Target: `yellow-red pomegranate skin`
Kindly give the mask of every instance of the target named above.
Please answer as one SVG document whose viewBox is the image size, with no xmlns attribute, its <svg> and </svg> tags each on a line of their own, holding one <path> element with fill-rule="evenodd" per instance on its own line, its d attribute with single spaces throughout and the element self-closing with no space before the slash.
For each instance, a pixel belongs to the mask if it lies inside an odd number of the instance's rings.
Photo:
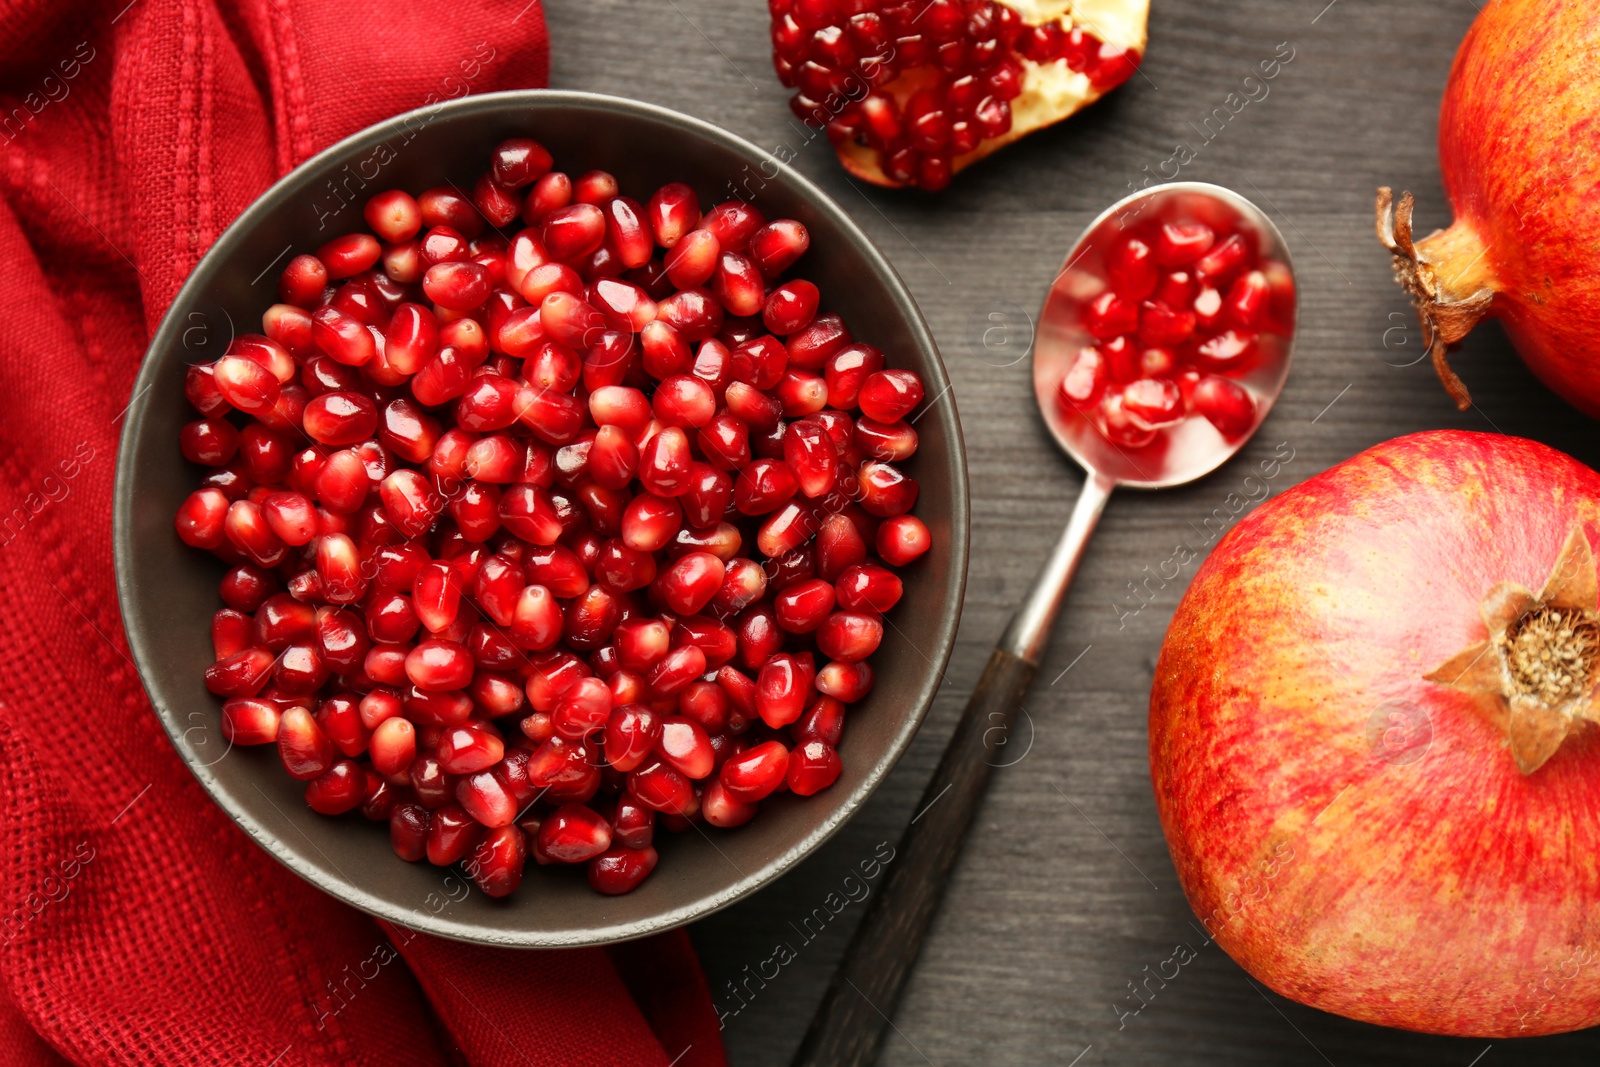
<svg viewBox="0 0 1600 1067">
<path fill-rule="evenodd" d="M 1445 239 L 1422 245 L 1431 258 L 1439 259 L 1439 281 L 1461 297 L 1482 285 L 1496 292 L 1491 314 L 1500 316 L 1521 357 L 1548 386 L 1591 416 L 1600 417 L 1600 198 L 1600 62 L 1600 5 L 1591 0 L 1491 0 L 1476 19 L 1456 56 L 1445 94 L 1440 121 L 1440 155 L 1446 190 L 1457 220 Z"/>
<path fill-rule="evenodd" d="M 1498 1038 L 1563 1032 L 1600 1024 L 1600 730 L 1575 732 L 1543 767 L 1525 777 L 1514 765 L 1503 732 L 1477 713 L 1468 694 L 1426 681 L 1423 676 L 1487 635 L 1478 608 L 1488 589 L 1505 580 L 1540 589 L 1575 524 L 1600 545 L 1600 475 L 1547 446 L 1516 438 L 1451 431 L 1416 434 L 1378 445 L 1265 503 L 1217 545 L 1176 611 L 1157 665 L 1150 712 L 1150 765 L 1160 818 L 1184 892 L 1210 935 L 1252 975 L 1286 997 L 1354 1019 L 1430 1033 Z"/>
</svg>

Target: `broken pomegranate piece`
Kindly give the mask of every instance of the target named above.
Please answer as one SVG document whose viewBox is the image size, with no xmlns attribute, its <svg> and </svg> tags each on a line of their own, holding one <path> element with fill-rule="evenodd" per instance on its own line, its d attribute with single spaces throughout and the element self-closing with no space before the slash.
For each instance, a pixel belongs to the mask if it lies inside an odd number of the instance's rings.
<svg viewBox="0 0 1600 1067">
<path fill-rule="evenodd" d="M 790 107 L 803 121 L 826 132 L 845 168 L 857 177 L 881 186 L 942 189 L 955 173 L 1018 138 L 1070 116 L 1128 79 L 1136 70 L 1145 49 L 1148 0 L 769 0 L 775 70 L 784 85 L 795 90 Z"/>
</svg>

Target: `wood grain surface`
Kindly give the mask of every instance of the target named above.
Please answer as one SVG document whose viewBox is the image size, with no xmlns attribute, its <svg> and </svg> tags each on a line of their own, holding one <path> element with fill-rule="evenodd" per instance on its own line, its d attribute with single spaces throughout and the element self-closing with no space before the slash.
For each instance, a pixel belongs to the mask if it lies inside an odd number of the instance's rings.
<svg viewBox="0 0 1600 1067">
<path fill-rule="evenodd" d="M 1494 326 L 1478 331 L 1455 362 L 1478 406 L 1457 414 L 1423 358 L 1416 327 L 1372 231 L 1373 194 L 1381 182 L 1417 192 L 1421 233 L 1447 222 L 1435 148 L 1438 102 L 1455 48 L 1479 6 L 1466 0 L 1154 0 L 1149 53 L 1141 75 L 1083 116 L 1023 140 L 965 174 L 940 196 L 870 190 L 844 178 L 825 142 L 794 122 L 770 66 L 766 6 L 758 0 L 548 0 L 556 86 L 628 95 L 698 115 L 771 149 L 791 148 L 795 165 L 851 212 L 898 268 L 930 321 L 954 383 L 973 484 L 973 552 L 959 641 L 941 693 L 911 751 L 863 811 L 808 862 L 768 889 L 692 928 L 725 1023 L 732 1065 L 786 1065 L 825 989 L 888 848 L 898 839 L 990 650 L 1064 523 L 1083 476 L 1049 441 L 1034 412 L 1027 355 L 1031 319 L 1066 251 L 1085 223 L 1187 144 L 1195 155 L 1180 177 L 1225 184 L 1258 201 L 1289 238 L 1303 298 L 1296 361 L 1281 401 L 1256 440 L 1226 468 L 1188 488 L 1112 499 L 1017 728 L 1010 765 L 995 774 L 880 1059 L 886 1065 L 1024 1064 L 1477 1065 L 1594 1063 L 1600 1035 L 1501 1041 L 1440 1039 L 1370 1027 L 1323 1014 L 1269 993 L 1202 936 L 1178 887 L 1157 822 L 1146 761 L 1147 696 L 1159 643 L 1194 565 L 1136 614 L 1123 614 L 1129 584 L 1170 556 L 1179 540 L 1201 548 L 1200 526 L 1284 442 L 1294 457 L 1269 486 L 1274 494 L 1379 441 L 1407 432 L 1448 426 L 1534 437 L 1600 466 L 1600 440 L 1591 424 L 1535 383 Z M 1226 124 L 1203 121 L 1279 50 L 1294 58 Z M 1187 944 L 1196 955 L 1141 1008 L 1130 992 Z"/>
</svg>

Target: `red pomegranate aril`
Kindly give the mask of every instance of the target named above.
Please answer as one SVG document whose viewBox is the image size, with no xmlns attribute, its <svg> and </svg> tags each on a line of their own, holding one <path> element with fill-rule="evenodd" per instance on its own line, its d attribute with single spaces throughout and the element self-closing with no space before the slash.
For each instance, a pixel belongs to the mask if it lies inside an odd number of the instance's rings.
<svg viewBox="0 0 1600 1067">
<path fill-rule="evenodd" d="M 845 710 L 844 703 L 831 696 L 819 695 L 808 707 L 802 717 L 793 724 L 791 731 L 797 742 L 802 745 L 809 741 L 816 740 L 836 749 L 843 730 Z"/>
<path fill-rule="evenodd" d="M 430 811 L 419 803 L 403 802 L 396 805 L 390 816 L 390 835 L 391 845 L 397 856 L 408 862 L 417 862 L 425 858 L 430 818 Z"/>
<path fill-rule="evenodd" d="M 656 418 L 668 426 L 697 429 L 708 424 L 716 413 L 716 398 L 710 386 L 701 379 L 691 375 L 676 375 L 662 380 L 657 387 L 651 404 Z"/>
<path fill-rule="evenodd" d="M 1121 391 L 1112 391 L 1103 396 L 1098 413 L 1098 425 L 1101 433 L 1114 443 L 1134 448 L 1142 448 L 1155 441 L 1159 435 L 1157 430 L 1132 415 L 1125 407 L 1124 396 Z"/>
<path fill-rule="evenodd" d="M 738 613 L 764 595 L 767 583 L 766 575 L 760 565 L 749 559 L 733 559 L 726 564 L 723 583 L 709 605 L 711 611 L 724 617 Z"/>
<path fill-rule="evenodd" d="M 930 550 L 932 542 L 931 533 L 923 521 L 912 515 L 901 515 L 886 520 L 880 525 L 876 536 L 875 545 L 879 556 L 886 562 L 894 566 L 906 566 Z"/>
<path fill-rule="evenodd" d="M 1236 279 L 1230 288 L 1223 306 L 1223 314 L 1228 323 L 1236 329 L 1248 332 L 1258 332 L 1265 324 L 1270 309 L 1272 297 L 1271 287 L 1265 274 L 1260 271 L 1252 271 Z"/>
<path fill-rule="evenodd" d="M 706 778 L 713 771 L 714 755 L 709 736 L 701 724 L 691 719 L 679 717 L 664 719 L 661 724 L 661 733 L 655 748 L 659 755 L 687 778 L 694 780 Z"/>
<path fill-rule="evenodd" d="M 407 678 L 420 689 L 432 692 L 458 690 L 464 688 L 471 680 L 474 664 L 471 654 L 466 647 L 453 641 L 430 639 L 419 643 L 406 655 L 405 670 Z"/>
<path fill-rule="evenodd" d="M 654 251 L 653 238 L 644 221 L 644 208 L 632 199 L 624 196 L 617 196 L 603 203 L 602 210 L 605 217 L 606 244 L 624 268 L 638 268 L 649 262 Z"/>
<path fill-rule="evenodd" d="M 553 161 L 550 153 L 538 142 L 528 138 L 511 138 L 500 143 L 491 155 L 491 172 L 496 182 L 507 189 L 518 189 L 542 177 L 550 171 Z"/>
<path fill-rule="evenodd" d="M 381 253 L 379 242 L 372 235 L 359 233 L 336 238 L 317 249 L 316 258 L 324 264 L 328 278 L 337 280 L 350 277 L 365 271 L 376 263 Z"/>
<path fill-rule="evenodd" d="M 573 180 L 573 198 L 576 203 L 601 204 L 618 195 L 619 187 L 615 176 L 604 170 L 595 169 L 583 173 Z"/>
<path fill-rule="evenodd" d="M 792 219 L 779 219 L 757 229 L 749 238 L 748 253 L 766 279 L 775 278 L 789 268 L 808 249 L 810 241 L 808 232 L 802 224 Z"/>
<path fill-rule="evenodd" d="M 539 850 L 546 856 L 561 863 L 584 863 L 611 848 L 612 827 L 606 820 L 590 808 L 581 804 L 564 804 L 551 813 L 541 822 L 538 833 Z"/>
<path fill-rule="evenodd" d="M 223 608 L 214 612 L 211 629 L 215 661 L 223 660 L 251 646 L 255 623 L 249 615 L 231 608 Z"/>
<path fill-rule="evenodd" d="M 364 208 L 363 216 L 369 227 L 386 243 L 395 244 L 410 240 L 420 232 L 422 222 L 420 209 L 415 199 L 402 190 L 389 190 L 377 194 L 369 199 Z"/>
<path fill-rule="evenodd" d="M 612 711 L 612 697 L 609 687 L 598 678 L 590 677 L 580 680 L 565 692 L 552 714 L 552 723 L 557 733 L 572 740 L 581 739 L 605 727 Z"/>
<path fill-rule="evenodd" d="M 874 673 L 869 663 L 865 661 L 852 663 L 835 661 L 829 663 L 819 670 L 813 683 L 818 691 L 847 704 L 861 700 L 871 691 L 874 681 Z"/>
<path fill-rule="evenodd" d="M 1115 292 L 1127 301 L 1140 302 L 1152 296 L 1160 280 L 1161 274 L 1154 251 L 1147 242 L 1137 237 L 1130 237 L 1114 248 L 1108 258 L 1107 272 Z"/>
<path fill-rule="evenodd" d="M 800 278 L 778 286 L 767 297 L 762 310 L 762 322 L 770 332 L 779 336 L 785 336 L 795 333 L 811 323 L 816 314 L 821 295 L 813 283 Z"/>
<path fill-rule="evenodd" d="M 266 599 L 281 588 L 280 584 L 272 573 L 246 561 L 230 569 L 219 584 L 219 593 L 227 607 L 244 612 L 255 612 Z"/>
<path fill-rule="evenodd" d="M 747 823 L 756 815 L 759 806 L 755 803 L 735 800 L 718 779 L 708 783 L 701 795 L 702 814 L 707 824 L 724 829 L 731 829 Z"/>
<path fill-rule="evenodd" d="M 457 189 L 450 185 L 427 189 L 417 197 L 422 226 L 427 229 L 442 226 L 451 227 L 469 239 L 476 237 L 483 230 L 484 220 L 470 200 Z"/>
<path fill-rule="evenodd" d="M 662 497 L 680 496 L 690 489 L 692 482 L 692 457 L 689 439 L 684 430 L 676 427 L 666 427 L 646 442 L 640 451 L 639 481 L 649 492 Z"/>
<path fill-rule="evenodd" d="M 242 356 L 229 355 L 218 360 L 212 367 L 212 379 L 219 394 L 232 407 L 249 414 L 260 414 L 272 408 L 279 398 L 281 384 L 271 371 L 257 362 Z"/>
<path fill-rule="evenodd" d="M 1193 312 L 1185 310 L 1175 310 L 1159 302 L 1147 301 L 1141 306 L 1137 338 L 1146 346 L 1182 346 L 1194 336 L 1196 327 L 1196 317 Z"/>
<path fill-rule="evenodd" d="M 523 876 L 526 857 L 526 842 L 524 833 L 518 826 L 506 825 L 488 830 L 472 851 L 464 864 L 468 874 L 483 892 L 491 898 L 502 898 L 514 892 L 520 884 Z"/>
<path fill-rule="evenodd" d="M 721 587 L 725 576 L 725 568 L 722 560 L 707 552 L 690 552 L 677 560 L 656 579 L 656 587 L 668 607 L 679 615 L 695 615 L 707 606 Z"/>
<path fill-rule="evenodd" d="M 274 656 L 266 650 L 252 647 L 240 651 L 209 666 L 205 672 L 205 684 L 212 693 L 226 697 L 246 697 L 255 696 L 265 684 L 275 662 Z"/>
<path fill-rule="evenodd" d="M 686 234 L 693 230 L 700 221 L 700 210 L 697 196 L 693 188 L 684 183 L 670 183 L 657 189 L 646 206 L 645 213 L 653 238 L 661 247 L 670 249 L 676 246 Z"/>
<path fill-rule="evenodd" d="M 696 645 L 685 645 L 668 652 L 649 672 L 646 679 L 653 691 L 660 696 L 668 696 L 676 692 L 707 671 L 707 661 L 704 652 Z"/>
<path fill-rule="evenodd" d="M 468 813 L 481 824 L 491 828 L 508 826 L 514 821 L 518 807 L 515 800 L 497 777 L 486 769 L 461 778 L 455 786 L 455 798 Z"/>
<path fill-rule="evenodd" d="M 606 226 L 605 216 L 600 208 L 591 203 L 579 203 L 555 209 L 543 218 L 541 236 L 551 257 L 570 264 L 598 249 L 604 241 Z"/>
<path fill-rule="evenodd" d="M 232 744 L 253 745 L 273 743 L 277 738 L 281 711 L 273 701 L 247 698 L 234 698 L 224 702 L 221 711 L 220 729 L 223 737 Z"/>
<path fill-rule="evenodd" d="M 1215 246 L 1194 264 L 1193 272 L 1200 283 L 1219 288 L 1226 285 L 1238 270 L 1252 258 L 1253 254 L 1242 236 L 1234 234 Z"/>
<path fill-rule="evenodd" d="M 658 302 L 658 317 L 677 331 L 685 342 L 693 343 L 706 340 L 716 335 L 724 319 L 723 307 L 707 289 L 697 287 L 684 289 Z"/>
<path fill-rule="evenodd" d="M 809 579 L 784 588 L 773 600 L 774 613 L 779 626 L 790 633 L 808 633 L 818 628 L 834 606 L 835 596 L 832 584 L 821 579 Z"/>
<path fill-rule="evenodd" d="M 1169 379 L 1147 378 L 1133 381 L 1125 387 L 1122 394 L 1123 408 L 1129 415 L 1152 428 L 1172 424 L 1182 419 L 1185 413 L 1181 393 L 1177 384 Z"/>
<path fill-rule="evenodd" d="M 859 503 L 869 514 L 881 518 L 887 518 L 910 511 L 917 499 L 919 487 L 915 481 L 890 464 L 877 461 L 867 461 L 861 465 L 858 474 L 860 492 Z"/>
<path fill-rule="evenodd" d="M 1156 259 L 1163 267 L 1170 268 L 1185 266 L 1194 262 L 1206 254 L 1214 245 L 1216 238 L 1215 231 L 1202 223 L 1186 222 L 1170 222 L 1162 225 L 1157 232 L 1155 248 Z"/>
<path fill-rule="evenodd" d="M 682 509 L 676 498 L 662 498 L 649 493 L 641 493 L 628 503 L 622 519 L 621 538 L 627 547 L 638 552 L 658 552 L 670 543 L 682 524 L 683 516 Z"/>
<path fill-rule="evenodd" d="M 1108 290 L 1083 307 L 1083 323 L 1088 332 L 1099 341 L 1107 341 L 1119 336 L 1133 332 L 1139 325 L 1139 304 L 1118 294 L 1112 290 Z"/>
<path fill-rule="evenodd" d="M 336 751 L 308 709 L 293 705 L 280 716 L 277 740 L 280 758 L 289 774 L 296 779 L 307 781 L 321 777 L 332 767 L 336 759 Z"/>
<path fill-rule="evenodd" d="M 437 866 L 450 866 L 462 860 L 480 841 L 484 828 L 471 817 L 460 804 L 448 803 L 434 810 L 430 815 L 426 849 L 428 862 Z"/>
<path fill-rule="evenodd" d="M 658 861 L 658 855 L 653 848 L 647 846 L 639 849 L 616 847 L 608 850 L 590 861 L 587 870 L 587 880 L 592 889 L 604 895 L 621 895 L 632 891 L 652 873 Z"/>
<path fill-rule="evenodd" d="M 627 791 L 644 806 L 661 813 L 682 814 L 690 808 L 694 801 L 694 793 L 690 780 L 664 759 L 656 758 L 649 761 L 628 775 Z"/>
<path fill-rule="evenodd" d="M 445 729 L 437 745 L 437 757 L 443 770 L 452 774 L 470 774 L 493 766 L 501 760 L 505 752 L 503 741 L 492 728 L 483 724 L 468 723 L 464 725 Z"/>
<path fill-rule="evenodd" d="M 360 805 L 365 795 L 366 787 L 365 773 L 359 765 L 350 759 L 337 761 L 325 772 L 308 783 L 305 792 L 305 798 L 309 807 L 320 814 L 337 815 L 353 810 Z"/>
<path fill-rule="evenodd" d="M 635 770 L 650 756 L 661 733 L 661 721 L 651 709 L 642 704 L 633 703 L 612 708 L 606 723 L 604 735 L 606 758 L 617 771 L 628 772 Z"/>
<path fill-rule="evenodd" d="M 816 637 L 818 650 L 831 659 L 846 662 L 855 662 L 863 660 L 875 652 L 881 643 L 884 631 L 882 621 L 875 615 L 855 612 L 841 611 L 829 615 L 817 630 Z"/>
<path fill-rule="evenodd" d="M 415 727 L 409 720 L 399 716 L 397 711 L 395 716 L 383 720 L 373 729 L 369 743 L 370 756 L 373 766 L 379 773 L 389 777 L 398 777 L 414 763 L 417 743 Z"/>
<path fill-rule="evenodd" d="M 772 740 L 755 746 L 727 760 L 720 769 L 718 780 L 730 798 L 741 803 L 754 803 L 766 798 L 784 782 L 790 756 L 788 749 L 780 741 Z"/>
<path fill-rule="evenodd" d="M 303 416 L 305 431 L 312 439 L 329 446 L 343 446 L 357 443 L 370 437 L 377 428 L 378 412 L 371 399 L 363 394 L 349 392 L 329 392 L 316 397 L 307 405 Z"/>
<path fill-rule="evenodd" d="M 217 388 L 214 376 L 214 364 L 204 363 L 189 366 L 185 376 L 185 397 L 200 414 L 209 418 L 218 418 L 227 414 L 232 408 Z"/>
<path fill-rule="evenodd" d="M 226 465 L 237 453 L 239 441 L 238 431 L 232 424 L 222 419 L 201 419 L 187 424 L 180 430 L 179 439 L 180 450 L 186 460 L 202 465 L 214 467 Z"/>
<path fill-rule="evenodd" d="M 179 508 L 175 520 L 175 528 L 179 538 L 192 547 L 216 550 L 225 540 L 225 525 L 230 506 L 229 498 L 220 489 L 206 488 L 191 493 Z"/>
<path fill-rule="evenodd" d="M 924 389 L 919 376 L 911 370 L 882 370 L 869 375 L 862 383 L 857 398 L 863 415 L 882 423 L 895 423 L 908 416 L 924 398 Z"/>
<path fill-rule="evenodd" d="M 376 341 L 367 324 L 331 306 L 319 308 L 312 316 L 312 339 L 318 349 L 340 363 L 352 366 L 362 366 L 371 362 L 377 353 Z"/>
<path fill-rule="evenodd" d="M 715 234 L 723 248 L 737 252 L 745 249 L 756 231 L 768 221 L 755 207 L 743 201 L 729 200 L 718 204 L 705 214 L 700 224 Z"/>
<path fill-rule="evenodd" d="M 278 290 L 280 298 L 286 303 L 311 311 L 320 305 L 330 277 L 327 267 L 315 255 L 301 254 L 292 258 L 286 266 L 280 276 Z"/>
<path fill-rule="evenodd" d="M 1256 406 L 1253 397 L 1243 386 L 1227 378 L 1215 375 L 1206 375 L 1194 386 L 1193 403 L 1195 411 L 1205 417 L 1226 438 L 1235 439 L 1250 431 L 1256 421 Z"/>
<path fill-rule="evenodd" d="M 820 740 L 813 739 L 800 744 L 789 755 L 786 773 L 786 781 L 791 792 L 800 796 L 810 796 L 832 785 L 842 772 L 842 762 L 838 754 L 831 746 Z"/>
<path fill-rule="evenodd" d="M 861 344 L 850 344 L 840 348 L 826 360 L 824 371 L 829 390 L 829 406 L 842 411 L 856 407 L 861 386 L 869 376 L 884 368 L 884 358 L 881 352 L 872 346 Z"/>
<path fill-rule="evenodd" d="M 1202 368 L 1218 372 L 1237 374 L 1251 365 L 1257 352 L 1257 338 L 1255 334 L 1238 332 L 1230 329 L 1207 340 L 1195 348 L 1195 358 Z"/>
<path fill-rule="evenodd" d="M 761 313 L 765 303 L 765 290 L 764 279 L 753 261 L 742 253 L 724 250 L 718 258 L 711 282 L 712 293 L 730 315 L 749 316 Z"/>
</svg>

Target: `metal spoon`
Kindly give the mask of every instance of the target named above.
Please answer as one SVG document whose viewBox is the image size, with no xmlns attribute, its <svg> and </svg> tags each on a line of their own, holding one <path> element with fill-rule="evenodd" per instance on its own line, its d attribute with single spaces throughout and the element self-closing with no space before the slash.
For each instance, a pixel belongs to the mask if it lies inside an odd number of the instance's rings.
<svg viewBox="0 0 1600 1067">
<path fill-rule="evenodd" d="M 1058 444 L 1086 471 L 1087 478 L 1066 528 L 1028 596 L 1007 627 L 985 669 L 874 898 L 840 964 L 793 1062 L 794 1067 L 865 1067 L 873 1062 L 934 914 L 1015 712 L 1035 675 L 1052 626 L 1113 488 L 1161 489 L 1188 483 L 1212 472 L 1234 455 L 1261 425 L 1284 385 L 1291 357 L 1295 308 L 1284 309 L 1285 336 L 1262 335 L 1256 368 L 1238 379 L 1256 399 L 1256 420 L 1248 433 L 1227 440 L 1203 418 L 1193 417 L 1166 431 L 1156 443 L 1137 450 L 1111 442 L 1089 419 L 1061 408 L 1056 390 L 1081 348 L 1094 342 L 1080 320 L 1080 308 L 1105 289 L 1105 256 L 1128 230 L 1143 220 L 1185 218 L 1253 236 L 1263 263 L 1277 263 L 1293 277 L 1286 241 L 1271 220 L 1251 202 L 1226 188 L 1203 183 L 1183 182 L 1154 187 L 1123 199 L 1098 217 L 1077 241 L 1044 300 L 1034 351 L 1034 387 L 1041 414 Z"/>
</svg>

